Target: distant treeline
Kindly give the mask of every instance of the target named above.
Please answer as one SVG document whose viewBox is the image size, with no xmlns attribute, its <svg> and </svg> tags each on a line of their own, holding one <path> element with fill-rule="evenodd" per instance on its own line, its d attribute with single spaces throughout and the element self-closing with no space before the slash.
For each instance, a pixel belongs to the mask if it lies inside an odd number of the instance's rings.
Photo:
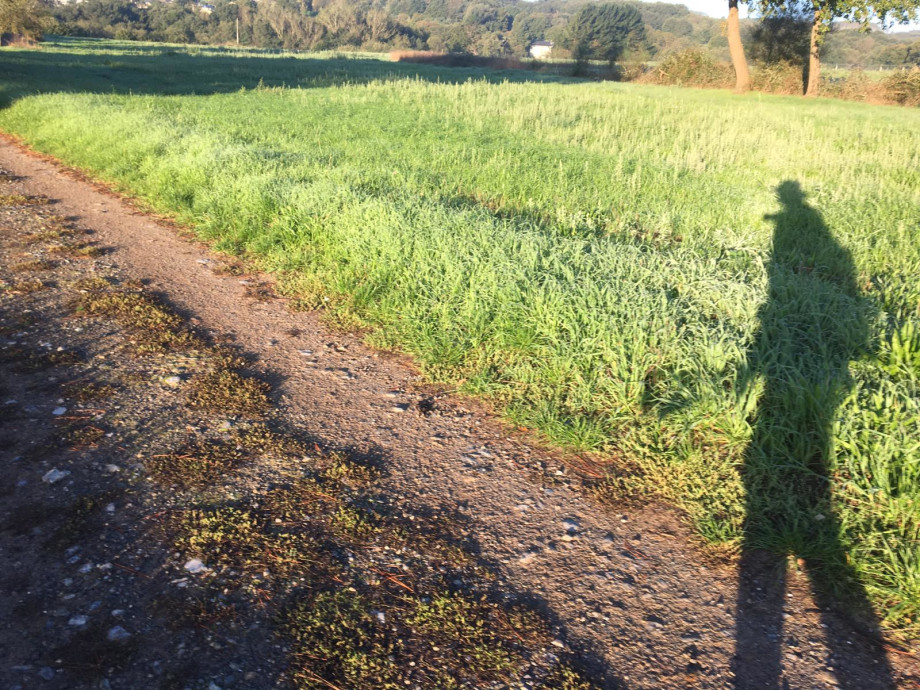
<svg viewBox="0 0 920 690">
<path fill-rule="evenodd" d="M 525 57 L 532 42 L 546 39 L 555 43 L 553 57 L 568 57 L 573 46 L 568 29 L 569 21 L 586 2 L 579 0 L 298 0 L 201 0 L 146 1 L 118 0 L 88 0 L 53 6 L 48 33 L 181 43 L 230 44 L 298 50 L 346 49 L 383 50 L 426 50 L 500 57 Z M 645 28 L 645 41 L 631 45 L 620 60 L 632 61 L 653 59 L 690 48 L 703 48 L 722 60 L 729 56 L 721 21 L 688 11 L 686 6 L 660 3 L 637 3 Z M 823 49 L 825 62 L 866 67 L 920 64 L 920 37 L 844 30 L 831 34 Z M 765 62 L 776 56 L 769 46 L 757 52 L 757 22 L 748 21 L 746 42 Z"/>
</svg>

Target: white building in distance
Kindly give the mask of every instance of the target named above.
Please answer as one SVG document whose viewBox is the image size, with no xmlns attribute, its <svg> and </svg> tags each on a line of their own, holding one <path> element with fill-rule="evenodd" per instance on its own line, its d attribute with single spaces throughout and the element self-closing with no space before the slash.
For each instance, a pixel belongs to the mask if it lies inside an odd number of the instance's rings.
<svg viewBox="0 0 920 690">
<path fill-rule="evenodd" d="M 550 56 L 554 44 L 549 41 L 542 41 L 536 41 L 531 44 L 529 50 L 531 56 L 536 59 L 546 58 Z"/>
</svg>

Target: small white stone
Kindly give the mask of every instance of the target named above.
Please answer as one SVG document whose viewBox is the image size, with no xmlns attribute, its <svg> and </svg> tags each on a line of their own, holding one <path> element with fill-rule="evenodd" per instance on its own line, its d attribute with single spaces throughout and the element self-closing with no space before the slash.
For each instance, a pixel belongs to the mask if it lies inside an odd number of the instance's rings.
<svg viewBox="0 0 920 690">
<path fill-rule="evenodd" d="M 57 407 L 51 412 L 55 416 L 60 416 L 66 413 L 67 412 L 67 408 L 62 406 L 61 407 Z"/>
<path fill-rule="evenodd" d="M 107 632 L 107 639 L 112 642 L 121 642 L 126 641 L 131 637 L 131 633 L 121 626 L 114 626 Z"/>
<path fill-rule="evenodd" d="M 68 620 L 68 625 L 76 627 L 82 627 L 86 625 L 89 621 L 89 617 L 85 615 L 75 615 Z"/>
<path fill-rule="evenodd" d="M 170 376 L 163 379 L 163 383 L 168 386 L 173 387 L 177 387 L 181 385 L 182 381 L 181 377 L 177 376 Z"/>
<path fill-rule="evenodd" d="M 46 483 L 53 484 L 65 478 L 71 474 L 71 472 L 67 470 L 57 470 L 56 468 L 50 470 L 42 476 L 42 481 Z"/>
<path fill-rule="evenodd" d="M 184 566 L 184 569 L 189 572 L 194 574 L 206 571 L 208 569 L 200 559 L 194 558 L 187 561 Z"/>
</svg>

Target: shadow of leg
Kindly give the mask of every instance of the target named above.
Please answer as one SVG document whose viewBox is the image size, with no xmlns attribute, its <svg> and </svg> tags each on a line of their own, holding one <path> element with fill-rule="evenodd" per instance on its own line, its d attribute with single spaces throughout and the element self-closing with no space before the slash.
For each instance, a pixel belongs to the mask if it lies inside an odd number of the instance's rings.
<svg viewBox="0 0 920 690">
<path fill-rule="evenodd" d="M 832 665 L 839 688 L 846 690 L 892 690 L 896 688 L 880 628 L 867 594 L 855 574 L 850 574 L 850 568 L 842 566 L 837 569 L 848 581 L 844 584 L 846 603 L 846 614 L 840 607 L 840 601 L 829 593 L 835 590 L 825 578 L 826 564 L 807 563 L 814 600 L 821 611 L 821 618 Z M 846 564 L 845 557 L 841 549 L 838 562 Z"/>
<path fill-rule="evenodd" d="M 742 555 L 739 567 L 739 582 L 736 617 L 736 652 L 733 661 L 736 688 L 747 690 L 755 688 L 781 688 L 782 666 L 783 615 L 786 587 L 786 559 L 770 552 L 759 550 L 747 550 Z"/>
</svg>

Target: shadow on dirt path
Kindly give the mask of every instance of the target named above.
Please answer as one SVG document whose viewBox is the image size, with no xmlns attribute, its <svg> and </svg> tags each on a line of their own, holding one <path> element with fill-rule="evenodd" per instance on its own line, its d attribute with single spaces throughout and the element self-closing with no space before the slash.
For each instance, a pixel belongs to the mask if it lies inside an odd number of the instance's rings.
<svg viewBox="0 0 920 690">
<path fill-rule="evenodd" d="M 806 573 L 824 625 L 828 652 L 835 667 L 854 652 L 854 636 L 861 637 L 861 649 L 875 669 L 872 680 L 837 674 L 838 686 L 849 689 L 890 688 L 895 686 L 870 603 L 855 571 L 849 566 L 831 496 L 832 426 L 836 411 L 852 387 L 848 366 L 868 349 L 869 302 L 861 298 L 851 254 L 835 240 L 818 210 L 809 205 L 799 183 L 785 180 L 776 190 L 782 210 L 769 218 L 775 226 L 769 272 L 769 297 L 759 311 L 760 331 L 751 352 L 752 373 L 766 379 L 743 472 L 747 498 L 743 551 L 740 562 L 736 630 L 737 650 L 734 664 L 737 688 L 788 688 L 783 661 L 786 648 L 787 568 L 799 567 Z M 861 619 L 852 629 L 828 618 L 842 596 Z"/>
</svg>

